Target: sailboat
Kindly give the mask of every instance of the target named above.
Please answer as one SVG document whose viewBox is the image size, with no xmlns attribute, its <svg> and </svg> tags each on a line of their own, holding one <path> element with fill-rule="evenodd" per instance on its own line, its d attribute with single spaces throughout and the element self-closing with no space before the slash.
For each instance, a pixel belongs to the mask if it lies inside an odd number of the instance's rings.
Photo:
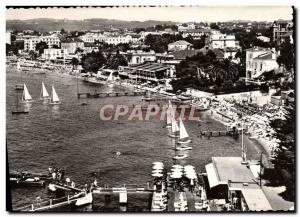
<svg viewBox="0 0 300 217">
<path fill-rule="evenodd" d="M 108 87 L 112 87 L 111 88 L 114 86 L 113 79 L 113 72 L 110 72 L 109 77 L 108 75 L 107 81 Z"/>
<path fill-rule="evenodd" d="M 171 134 L 169 136 L 172 138 L 177 138 L 178 136 L 179 128 L 177 123 L 174 117 L 172 115 L 171 117 Z"/>
<path fill-rule="evenodd" d="M 179 122 L 179 141 L 178 139 L 177 143 L 182 144 L 186 144 L 191 142 L 191 139 L 190 141 L 189 136 L 183 123 L 180 117 Z"/>
<path fill-rule="evenodd" d="M 19 100 L 18 93 L 18 89 L 16 89 L 16 106 L 14 110 L 12 110 L 12 114 L 14 115 L 17 114 L 27 114 L 30 112 L 27 110 L 20 110 L 19 107 Z"/>
<path fill-rule="evenodd" d="M 171 126 L 171 121 L 172 115 L 174 118 L 175 114 L 174 116 L 174 111 L 171 103 L 169 99 L 168 107 L 166 113 L 167 117 L 166 115 L 166 128 L 170 128 Z"/>
<path fill-rule="evenodd" d="M 44 82 L 42 82 L 42 86 L 40 96 L 40 100 L 45 100 L 50 99 L 50 97 L 46 88 L 44 84 Z"/>
<path fill-rule="evenodd" d="M 61 102 L 57 94 L 53 85 L 52 86 L 52 91 L 50 100 L 50 104 L 61 104 Z"/>
<path fill-rule="evenodd" d="M 22 97 L 22 102 L 24 103 L 28 103 L 33 102 L 31 95 L 30 95 L 26 85 L 24 82 L 23 94 Z"/>
</svg>

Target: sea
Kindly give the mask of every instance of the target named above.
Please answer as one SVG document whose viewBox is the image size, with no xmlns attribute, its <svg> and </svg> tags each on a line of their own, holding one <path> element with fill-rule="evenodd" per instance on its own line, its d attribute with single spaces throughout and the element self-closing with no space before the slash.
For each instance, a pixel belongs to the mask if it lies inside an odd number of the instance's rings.
<svg viewBox="0 0 300 217">
<path fill-rule="evenodd" d="M 23 171 L 47 173 L 49 166 L 63 168 L 67 176 L 77 184 L 81 186 L 96 179 L 100 186 L 109 185 L 110 187 L 131 186 L 145 187 L 154 180 L 151 174 L 153 162 L 158 161 L 164 162 L 165 168 L 171 168 L 172 164 L 191 165 L 195 166 L 196 172 L 201 173 L 205 172 L 205 165 L 211 162 L 211 156 L 241 156 L 241 138 L 235 139 L 231 137 L 214 137 L 208 138 L 199 136 L 201 130 L 226 130 L 223 124 L 211 118 L 209 112 L 204 112 L 199 114 L 201 121 L 188 121 L 184 122 L 192 141 L 190 145 L 193 149 L 185 152 L 189 157 L 182 160 L 173 160 L 175 153 L 173 140 L 168 137 L 168 130 L 164 127 L 165 121 L 115 120 L 106 121 L 100 119 L 99 112 L 100 108 L 107 104 L 137 105 L 141 103 L 142 96 L 128 96 L 104 98 L 78 99 L 77 92 L 119 92 L 129 90 L 123 87 L 99 85 L 93 85 L 78 79 L 74 76 L 56 71 L 48 71 L 44 74 L 36 73 L 36 70 L 25 71 L 17 71 L 15 67 L 8 66 L 6 72 L 6 143 L 8 156 L 7 163 L 10 171 Z M 13 209 L 33 204 L 38 196 L 43 200 L 47 200 L 55 196 L 49 192 L 46 188 L 16 188 L 6 189 L 11 196 Z M 108 199 L 101 195 L 95 195 L 92 205 L 79 208 L 62 207 L 57 211 L 84 211 L 117 212 L 121 210 L 118 203 L 118 195 L 114 195 Z M 11 111 L 16 103 L 16 97 L 21 98 L 22 93 L 16 94 L 15 85 L 25 83 L 34 101 L 29 105 L 24 106 L 29 110 L 29 114 L 19 115 L 12 115 Z M 128 198 L 128 203 L 126 208 L 127 212 L 148 212 L 151 197 L 147 194 L 130 194 Z M 49 95 L 53 84 L 62 103 L 58 105 L 49 105 L 39 101 L 42 81 L 46 85 Z M 244 141 L 249 159 L 258 160 L 261 152 L 265 152 L 260 144 L 244 136 Z"/>
</svg>

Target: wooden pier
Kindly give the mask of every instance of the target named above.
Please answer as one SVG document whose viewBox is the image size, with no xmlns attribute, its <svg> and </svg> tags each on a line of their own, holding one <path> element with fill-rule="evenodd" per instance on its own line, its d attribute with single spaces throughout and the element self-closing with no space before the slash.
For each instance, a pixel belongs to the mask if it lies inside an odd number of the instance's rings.
<svg viewBox="0 0 300 217">
<path fill-rule="evenodd" d="M 201 131 L 200 134 L 200 136 L 210 137 L 214 137 L 229 136 L 237 136 L 240 134 L 230 131 Z"/>
<path fill-rule="evenodd" d="M 54 184 L 55 188 L 61 189 L 66 191 L 70 191 L 77 192 L 77 194 L 72 196 L 68 195 L 67 197 L 57 198 L 52 199 L 44 201 L 36 201 L 36 202 L 26 206 L 14 209 L 12 210 L 14 211 L 23 212 L 27 211 L 34 212 L 51 210 L 57 208 L 72 205 L 74 205 L 78 199 L 82 198 L 79 196 L 80 192 L 84 192 L 81 189 L 68 187 L 64 185 L 64 186 Z M 110 194 L 118 194 L 122 195 L 126 194 L 125 196 L 127 199 L 127 194 L 138 194 L 136 193 L 143 194 L 152 194 L 154 190 L 150 187 L 148 183 L 147 187 L 132 187 L 124 185 L 125 186 L 119 187 L 107 187 L 109 186 L 102 187 L 98 187 L 92 190 L 92 194 L 100 195 L 103 194 L 105 195 Z"/>
<path fill-rule="evenodd" d="M 87 92 L 83 93 L 77 93 L 78 100 L 80 98 L 101 98 L 114 97 L 131 96 L 144 96 L 146 93 L 146 91 L 133 91 L 129 92 L 125 91 L 126 92 L 106 92 L 96 93 L 98 92 L 91 93 Z"/>
</svg>

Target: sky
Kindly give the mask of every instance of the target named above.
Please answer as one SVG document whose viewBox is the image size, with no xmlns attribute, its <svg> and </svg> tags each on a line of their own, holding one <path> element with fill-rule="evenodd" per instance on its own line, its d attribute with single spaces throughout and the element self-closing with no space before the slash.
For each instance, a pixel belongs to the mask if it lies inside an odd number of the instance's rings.
<svg viewBox="0 0 300 217">
<path fill-rule="evenodd" d="M 278 6 L 262 6 L 258 7 L 254 6 L 246 7 L 230 7 L 232 6 L 222 7 L 203 6 L 199 7 L 175 7 L 177 6 L 170 7 L 163 6 L 159 7 L 124 7 L 102 8 L 58 8 L 36 9 L 6 9 L 6 20 L 18 19 L 23 20 L 38 18 L 52 18 L 59 19 L 80 20 L 94 18 L 99 18 L 114 19 L 130 21 L 135 21 L 156 20 L 163 21 L 186 22 L 190 21 L 195 22 L 207 21 L 210 22 L 218 22 L 234 20 L 268 21 L 273 21 L 279 19 L 291 20 L 293 11 L 291 7 L 286 6 L 282 7 Z"/>
</svg>

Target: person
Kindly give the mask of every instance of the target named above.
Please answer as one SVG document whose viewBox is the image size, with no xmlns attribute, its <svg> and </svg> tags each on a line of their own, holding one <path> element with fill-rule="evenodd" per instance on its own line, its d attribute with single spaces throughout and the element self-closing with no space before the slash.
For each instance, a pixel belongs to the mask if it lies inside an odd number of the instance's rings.
<svg viewBox="0 0 300 217">
<path fill-rule="evenodd" d="M 75 182 L 73 180 L 71 183 L 71 187 L 74 188 L 75 188 Z"/>
<path fill-rule="evenodd" d="M 48 168 L 49 174 L 49 176 L 51 176 L 53 172 L 53 168 L 51 166 Z"/>
<path fill-rule="evenodd" d="M 233 204 L 234 208 L 237 208 L 237 197 L 235 195 L 233 198 Z"/>
<path fill-rule="evenodd" d="M 52 175 L 53 180 L 56 180 L 56 172 L 53 172 Z"/>
<path fill-rule="evenodd" d="M 39 197 L 38 195 L 36 198 L 36 203 L 37 207 L 40 207 L 41 199 L 40 195 Z"/>
<path fill-rule="evenodd" d="M 66 185 L 69 186 L 69 182 L 70 184 L 71 182 L 70 178 L 67 177 L 65 181 L 66 181 Z"/>
<path fill-rule="evenodd" d="M 194 181 L 195 180 L 191 179 L 190 186 L 190 191 L 193 192 L 194 190 Z"/>
<path fill-rule="evenodd" d="M 88 186 L 89 185 L 85 184 L 85 189 L 86 193 L 88 190 Z"/>
<path fill-rule="evenodd" d="M 93 183 L 94 187 L 98 187 L 96 178 Z"/>
</svg>

